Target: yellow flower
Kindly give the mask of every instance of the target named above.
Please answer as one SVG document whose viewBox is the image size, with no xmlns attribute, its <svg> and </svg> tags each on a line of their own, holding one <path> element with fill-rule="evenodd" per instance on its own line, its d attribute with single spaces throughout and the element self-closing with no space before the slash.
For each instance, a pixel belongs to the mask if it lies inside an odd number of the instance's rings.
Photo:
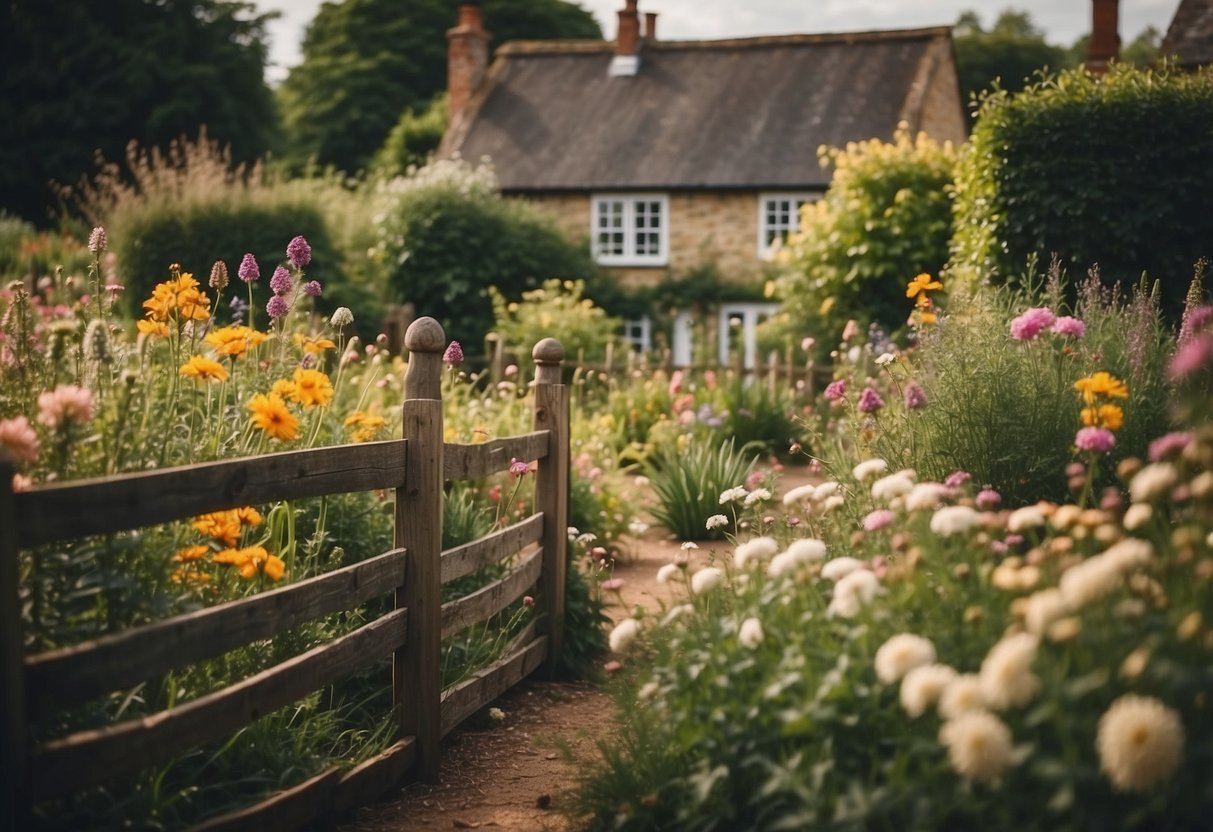
<svg viewBox="0 0 1213 832">
<path fill-rule="evenodd" d="M 318 336 L 306 336 L 300 333 L 295 333 L 293 337 L 297 345 L 301 345 L 305 353 L 318 354 L 327 349 L 334 349 L 336 345 L 332 340 Z"/>
<path fill-rule="evenodd" d="M 209 317 L 209 301 L 199 289 L 199 285 L 191 273 L 182 273 L 178 277 L 156 285 L 150 298 L 142 303 L 148 318 L 154 321 L 166 322 L 172 318 L 182 321 L 187 320 L 204 320 Z"/>
<path fill-rule="evenodd" d="M 208 584 L 211 580 L 211 576 L 207 573 L 194 570 L 182 569 L 177 569 L 172 572 L 170 576 L 171 581 L 178 584 L 187 583 L 198 585 L 203 585 Z"/>
<path fill-rule="evenodd" d="M 291 398 L 306 407 L 325 406 L 331 401 L 334 393 L 331 383 L 327 375 L 317 370 L 300 368 L 295 370 L 293 377 L 294 389 Z"/>
<path fill-rule="evenodd" d="M 216 562 L 237 567 L 241 579 L 249 580 L 262 573 L 273 580 L 279 580 L 285 575 L 285 564 L 278 556 L 270 554 L 263 546 L 255 545 L 238 550 L 230 549 L 219 553 L 213 558 Z"/>
<path fill-rule="evenodd" d="M 233 511 L 221 511 L 207 514 L 196 517 L 192 523 L 193 528 L 202 534 L 219 541 L 229 547 L 235 546 L 239 539 L 241 531 L 240 520 Z"/>
<path fill-rule="evenodd" d="M 279 379 L 273 383 L 270 390 L 271 394 L 276 395 L 285 400 L 294 398 L 296 388 L 294 383 L 288 379 Z"/>
<path fill-rule="evenodd" d="M 262 517 L 256 509 L 250 506 L 235 508 L 232 511 L 242 525 L 253 526 L 259 526 L 262 522 Z"/>
<path fill-rule="evenodd" d="M 1089 405 L 1093 404 L 1096 396 L 1102 396 L 1108 398 L 1128 398 L 1128 388 L 1126 384 L 1105 371 L 1101 371 L 1075 382 L 1074 387 L 1082 396 L 1084 402 Z"/>
<path fill-rule="evenodd" d="M 371 441 L 386 422 L 385 418 L 375 414 L 371 414 L 361 411 L 356 411 L 346 418 L 343 423 L 346 428 L 355 428 L 352 440 L 356 443 Z M 445 441 L 454 441 L 452 437 Z M 448 427 L 447 432 L 454 430 Z"/>
<path fill-rule="evenodd" d="M 1082 423 L 1086 426 L 1099 426 L 1114 431 L 1123 427 L 1124 415 L 1122 408 L 1112 404 L 1105 404 L 1097 407 L 1093 406 L 1085 408 L 1081 411 Z"/>
<path fill-rule="evenodd" d="M 914 278 L 907 286 L 906 293 L 906 298 L 917 298 L 929 291 L 936 290 L 940 290 L 944 287 L 941 282 L 936 280 L 932 280 L 931 276 L 926 273 L 921 273 Z"/>
<path fill-rule="evenodd" d="M 192 545 L 185 548 L 176 553 L 173 560 L 184 563 L 199 560 L 205 557 L 210 549 L 205 545 Z"/>
<path fill-rule="evenodd" d="M 213 348 L 220 356 L 235 357 L 243 356 L 249 349 L 262 343 L 271 336 L 254 330 L 244 325 L 234 325 L 217 329 L 205 336 L 204 341 Z"/>
<path fill-rule="evenodd" d="M 136 326 L 139 333 L 149 335 L 163 337 L 167 337 L 169 333 L 167 325 L 163 322 L 141 319 L 136 322 Z"/>
<path fill-rule="evenodd" d="M 252 423 L 271 437 L 283 441 L 288 441 L 296 438 L 298 431 L 298 419 L 287 407 L 282 398 L 276 394 L 257 394 L 248 403 L 248 409 L 253 412 Z"/>
<path fill-rule="evenodd" d="M 205 357 L 196 355 L 192 357 L 180 369 L 180 375 L 200 381 L 212 382 L 217 381 L 226 381 L 229 376 L 228 371 L 218 362 Z"/>
</svg>

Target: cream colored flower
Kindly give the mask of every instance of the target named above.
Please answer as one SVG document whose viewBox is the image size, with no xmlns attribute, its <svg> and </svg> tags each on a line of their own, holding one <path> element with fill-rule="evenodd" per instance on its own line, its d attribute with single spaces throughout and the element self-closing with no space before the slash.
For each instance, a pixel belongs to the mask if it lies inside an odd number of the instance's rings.
<svg viewBox="0 0 1213 832">
<path fill-rule="evenodd" d="M 659 568 L 656 577 L 657 584 L 666 584 L 673 580 L 678 579 L 683 570 L 676 564 L 672 563 L 668 563 Z"/>
<path fill-rule="evenodd" d="M 1029 632 L 1039 636 L 1044 635 L 1048 629 L 1050 625 L 1064 617 L 1068 613 L 1069 608 L 1060 590 L 1053 588 L 1037 591 L 1026 599 L 1026 610 L 1024 616 L 1024 623 Z"/>
<path fill-rule="evenodd" d="M 948 750 L 949 761 L 955 771 L 966 779 L 986 781 L 997 780 L 1013 762 L 1012 738 L 1009 728 L 995 716 L 985 711 L 968 711 L 944 723 L 939 732 L 939 740 Z"/>
<path fill-rule="evenodd" d="M 1059 589 L 1071 609 L 1078 610 L 1111 592 L 1120 585 L 1122 578 L 1121 572 L 1114 562 L 1098 554 L 1073 566 L 1064 572 L 1059 581 Z"/>
<path fill-rule="evenodd" d="M 949 492 L 946 486 L 935 482 L 926 482 L 915 484 L 905 497 L 905 506 L 907 511 L 933 509 L 937 508 L 943 499 Z"/>
<path fill-rule="evenodd" d="M 1035 657 L 1039 641 L 1037 636 L 1026 632 L 1006 637 L 992 647 L 984 660 L 979 674 L 983 698 L 995 711 L 1024 705 L 1035 697 L 1040 687 L 1040 681 L 1031 671 L 1031 665 Z"/>
<path fill-rule="evenodd" d="M 1148 564 L 1152 556 L 1153 548 L 1149 541 L 1129 538 L 1120 541 L 1107 549 L 1101 556 L 1106 559 L 1123 574 Z"/>
<path fill-rule="evenodd" d="M 1181 760 L 1184 741 L 1183 727 L 1178 713 L 1155 698 L 1126 694 L 1114 701 L 1100 719 L 1096 744 L 1101 767 L 1118 791 L 1144 792 L 1173 775 Z"/>
<path fill-rule="evenodd" d="M 1007 526 L 1009 531 L 1019 533 L 1045 524 L 1045 515 L 1037 505 L 1023 507 L 1016 510 L 1008 517 Z"/>
<path fill-rule="evenodd" d="M 984 710 L 987 706 L 981 691 L 980 678 L 975 674 L 961 674 L 955 676 L 947 685 L 940 695 L 938 708 L 940 716 L 946 719 L 954 719 L 966 712 L 977 710 Z"/>
<path fill-rule="evenodd" d="M 794 541 L 787 547 L 786 553 L 792 554 L 799 559 L 806 561 L 819 561 L 825 558 L 827 547 L 823 541 L 813 538 L 802 538 Z"/>
<path fill-rule="evenodd" d="M 694 573 L 691 578 L 691 587 L 694 594 L 702 594 L 716 587 L 723 580 L 723 573 L 719 568 L 713 567 L 706 567 Z"/>
<path fill-rule="evenodd" d="M 909 671 L 902 680 L 900 691 L 900 701 L 903 708 L 909 716 L 917 718 L 937 702 L 943 692 L 957 676 L 956 670 L 948 666 L 936 663 L 917 667 Z"/>
<path fill-rule="evenodd" d="M 1049 523 L 1055 528 L 1063 531 L 1071 527 L 1079 520 L 1082 510 L 1077 506 L 1070 504 L 1058 506 L 1050 518 Z"/>
<path fill-rule="evenodd" d="M 1178 481 L 1178 472 L 1174 465 L 1168 462 L 1157 462 L 1145 466 L 1130 480 L 1129 489 L 1132 502 L 1148 502 L 1162 495 L 1174 486 Z"/>
<path fill-rule="evenodd" d="M 887 470 L 888 465 L 885 460 L 876 458 L 861 462 L 854 467 L 852 471 L 853 477 L 857 480 L 862 482 L 870 477 L 883 473 Z"/>
<path fill-rule="evenodd" d="M 871 488 L 871 493 L 874 499 L 884 503 L 888 503 L 895 498 L 909 493 L 914 487 L 914 482 L 908 475 L 899 472 L 881 478 L 875 481 Z"/>
<path fill-rule="evenodd" d="M 749 649 L 753 649 L 760 645 L 764 638 L 764 631 L 760 620 L 755 617 L 751 617 L 743 621 L 739 629 L 738 638 L 739 642 L 745 647 Z"/>
<path fill-rule="evenodd" d="M 980 517 L 979 513 L 971 507 L 965 506 L 950 506 L 939 509 L 935 512 L 930 521 L 930 530 L 938 536 L 950 536 L 966 532 L 978 524 Z"/>
<path fill-rule="evenodd" d="M 1133 531 L 1138 529 L 1148 523 L 1152 516 L 1152 506 L 1146 503 L 1133 503 L 1126 511 L 1123 520 L 1123 525 L 1126 530 Z"/>
<path fill-rule="evenodd" d="M 866 567 L 864 562 L 852 557 L 844 556 L 827 561 L 822 569 L 822 575 L 825 579 L 837 582 L 848 574 Z"/>
<path fill-rule="evenodd" d="M 892 684 L 900 680 L 913 668 L 933 663 L 937 660 L 933 643 L 924 637 L 907 633 L 901 633 L 890 638 L 878 649 L 875 658 L 875 668 L 878 679 L 885 684 Z"/>
<path fill-rule="evenodd" d="M 779 549 L 778 543 L 772 538 L 766 536 L 753 538 L 737 546 L 734 553 L 734 565 L 739 569 L 744 569 L 751 560 L 769 560 Z"/>
<path fill-rule="evenodd" d="M 785 506 L 791 506 L 800 502 L 809 500 L 813 497 L 816 487 L 811 484 L 807 484 L 792 489 L 784 494 L 782 501 Z"/>
<path fill-rule="evenodd" d="M 632 618 L 626 618 L 613 628 L 609 636 L 609 646 L 612 651 L 618 653 L 625 651 L 632 643 L 640 632 L 640 626 L 638 621 Z"/>
</svg>

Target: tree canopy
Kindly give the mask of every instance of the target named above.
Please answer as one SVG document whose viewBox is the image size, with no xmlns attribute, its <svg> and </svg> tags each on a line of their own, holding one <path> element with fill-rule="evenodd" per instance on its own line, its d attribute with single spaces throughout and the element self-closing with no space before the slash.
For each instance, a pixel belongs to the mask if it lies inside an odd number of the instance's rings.
<svg viewBox="0 0 1213 832">
<path fill-rule="evenodd" d="M 1069 67 L 1072 62 L 1071 52 L 1063 47 L 1047 44 L 1042 33 L 1032 22 L 1027 12 L 1005 9 L 990 29 L 984 29 L 976 12 L 968 11 L 961 14 L 954 31 L 954 43 L 962 100 L 968 102 L 975 96 L 991 88 L 997 80 L 999 88 L 1012 92 L 1022 90 L 1032 79 L 1037 70 L 1046 69 L 1056 71 Z"/>
<path fill-rule="evenodd" d="M 122 159 L 127 143 L 135 139 L 144 147 L 161 146 L 182 135 L 196 135 L 204 124 L 210 136 L 230 146 L 235 161 L 253 160 L 266 152 L 276 131 L 273 96 L 264 81 L 267 14 L 255 15 L 253 3 L 224 0 L 110 0 L 84 3 L 71 0 L 9 0 L 0 11 L 0 208 L 40 223 L 49 220 L 55 199 L 50 183 L 70 184 L 93 170 L 97 150 L 109 159 Z"/>
<path fill-rule="evenodd" d="M 324 3 L 304 35 L 302 63 L 293 69 L 279 90 L 279 101 L 292 144 L 290 156 L 297 164 L 311 160 L 352 173 L 363 169 L 408 108 L 420 114 L 446 85 L 447 30 L 456 24 L 459 0 L 346 0 Z M 491 49 L 507 40 L 522 39 L 602 38 L 601 29 L 588 11 L 562 0 L 483 0 L 485 26 L 492 36 Z"/>
</svg>

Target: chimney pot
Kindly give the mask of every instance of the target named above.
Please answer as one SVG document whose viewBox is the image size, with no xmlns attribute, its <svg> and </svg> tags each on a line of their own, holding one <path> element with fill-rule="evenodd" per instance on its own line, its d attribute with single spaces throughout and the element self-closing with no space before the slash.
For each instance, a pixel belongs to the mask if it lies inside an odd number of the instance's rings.
<svg viewBox="0 0 1213 832">
<path fill-rule="evenodd" d="M 618 12 L 618 25 L 615 54 L 608 70 L 609 76 L 633 76 L 638 72 L 639 63 L 640 21 L 636 6 L 637 0 L 626 0 L 625 8 Z"/>
<path fill-rule="evenodd" d="M 484 29 L 480 5 L 473 3 L 464 3 L 459 8 L 457 25 L 447 31 L 448 49 L 448 117 L 451 124 L 456 124 L 472 95 L 482 82 L 488 63 L 488 45 L 491 35 Z"/>
<path fill-rule="evenodd" d="M 653 12 L 645 13 L 645 27 L 644 36 L 646 40 L 653 42 L 657 42 L 657 13 Z"/>
<path fill-rule="evenodd" d="M 1086 65 L 1087 70 L 1095 74 L 1106 73 L 1109 61 L 1118 58 L 1120 42 L 1118 31 L 1119 0 L 1092 0 L 1092 26 Z"/>
</svg>

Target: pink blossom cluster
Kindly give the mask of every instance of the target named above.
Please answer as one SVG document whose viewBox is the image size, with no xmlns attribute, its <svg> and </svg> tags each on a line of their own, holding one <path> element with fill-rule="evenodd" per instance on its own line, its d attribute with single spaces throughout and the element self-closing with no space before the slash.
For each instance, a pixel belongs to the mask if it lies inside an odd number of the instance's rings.
<svg viewBox="0 0 1213 832">
<path fill-rule="evenodd" d="M 1082 428 L 1077 432 L 1074 443 L 1079 450 L 1097 453 L 1108 453 L 1115 445 L 1115 436 L 1111 431 L 1101 427 L 1090 426 Z"/>
<path fill-rule="evenodd" d="M 1013 338 L 1021 341 L 1034 340 L 1043 332 L 1048 330 L 1057 335 L 1073 338 L 1081 338 L 1085 333 L 1085 322 L 1071 316 L 1058 316 L 1050 309 L 1043 307 L 1035 307 L 1027 310 L 1013 319 L 1010 324 L 1010 333 Z"/>
<path fill-rule="evenodd" d="M 81 425 L 88 423 L 93 419 L 94 414 L 92 393 L 87 389 L 69 385 L 57 385 L 53 391 L 41 393 L 38 397 L 39 414 L 37 418 L 39 422 L 52 428 L 57 428 L 74 424 Z"/>
</svg>

